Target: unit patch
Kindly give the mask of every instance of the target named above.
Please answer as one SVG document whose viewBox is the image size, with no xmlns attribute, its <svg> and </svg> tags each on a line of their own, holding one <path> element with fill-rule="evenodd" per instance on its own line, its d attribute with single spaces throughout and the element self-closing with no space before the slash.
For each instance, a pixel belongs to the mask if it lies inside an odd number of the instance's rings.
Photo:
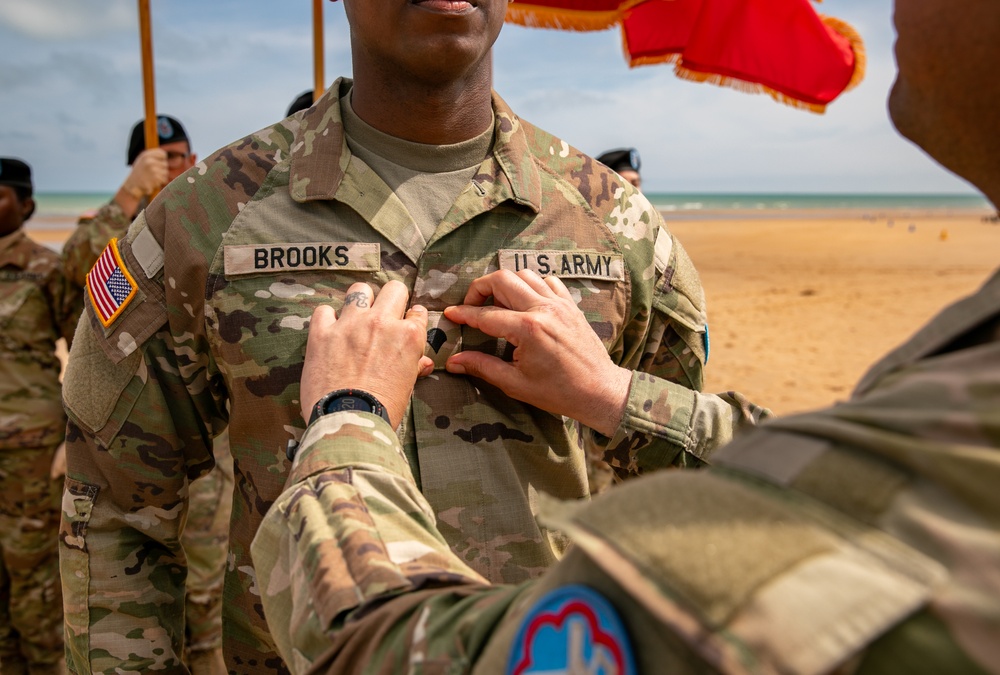
<svg viewBox="0 0 1000 675">
<path fill-rule="evenodd" d="M 556 276 L 562 278 L 583 278 L 616 281 L 624 280 L 624 265 L 623 256 L 616 254 L 611 255 L 589 251 L 527 250 L 499 250 L 499 268 L 517 272 L 528 268 L 541 276 Z"/>
<path fill-rule="evenodd" d="M 103 252 L 87 276 L 86 284 L 89 296 L 97 316 L 105 328 L 109 327 L 125 309 L 137 293 L 137 284 L 124 265 L 119 252 L 116 238 L 112 238 Z"/>
<path fill-rule="evenodd" d="M 381 269 L 379 243 L 327 242 L 323 243 L 272 243 L 268 244 L 224 246 L 225 272 L 227 276 L 267 273 L 326 270 L 375 272 Z"/>
<path fill-rule="evenodd" d="M 605 598 L 590 588 L 580 585 L 573 585 L 560 588 L 542 597 L 525 617 L 512 646 L 507 668 L 508 675 L 555 674 L 632 675 L 636 672 L 631 645 L 617 612 Z"/>
</svg>

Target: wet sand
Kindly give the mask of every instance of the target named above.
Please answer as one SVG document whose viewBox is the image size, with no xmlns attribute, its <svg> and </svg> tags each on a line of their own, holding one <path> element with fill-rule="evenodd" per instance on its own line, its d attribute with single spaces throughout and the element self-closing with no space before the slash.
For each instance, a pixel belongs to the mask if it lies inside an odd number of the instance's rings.
<svg viewBox="0 0 1000 675">
<path fill-rule="evenodd" d="M 882 213 L 838 212 L 768 213 L 758 212 L 708 214 L 704 220 L 679 221 L 664 213 L 669 228 L 678 236 L 699 269 L 707 296 L 712 349 L 705 388 L 709 391 L 737 390 L 781 415 L 819 407 L 847 397 L 854 384 L 875 360 L 905 339 L 943 307 L 980 286 L 1000 263 L 1000 225 L 983 221 L 983 213 Z M 42 219 L 29 223 L 30 236 L 57 249 L 69 235 L 73 223 Z"/>
</svg>

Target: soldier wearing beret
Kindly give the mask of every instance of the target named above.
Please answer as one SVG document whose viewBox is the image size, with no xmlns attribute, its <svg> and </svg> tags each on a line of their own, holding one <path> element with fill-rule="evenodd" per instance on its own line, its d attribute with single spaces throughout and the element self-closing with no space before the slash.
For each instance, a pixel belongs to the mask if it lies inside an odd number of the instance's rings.
<svg viewBox="0 0 1000 675">
<path fill-rule="evenodd" d="M 286 450 L 302 436 L 300 379 L 310 318 L 319 304 L 339 309 L 348 288 L 360 280 L 377 288 L 398 281 L 429 311 L 424 347 L 434 370 L 389 417 L 418 485 L 437 517 L 444 541 L 479 574 L 498 583 L 536 578 L 565 552 L 567 537 L 535 520 L 541 492 L 572 500 L 589 498 L 588 456 L 602 460 L 603 480 L 622 479 L 662 466 L 700 466 L 719 444 L 766 413 L 737 397 L 700 394 L 707 348 L 704 300 L 698 276 L 687 254 L 646 199 L 606 167 L 518 117 L 491 88 L 491 49 L 504 21 L 508 0 L 346 0 L 355 79 L 338 79 L 316 104 L 221 150 L 171 183 L 103 254 L 106 264 L 91 278 L 101 297 L 89 305 L 69 362 L 65 394 L 73 432 L 63 522 L 85 536 L 63 540 L 62 563 L 69 606 L 66 621 L 71 667 L 80 672 L 178 668 L 183 647 L 181 611 L 188 565 L 176 535 L 187 514 L 187 485 L 213 467 L 212 438 L 228 427 L 236 474 L 225 607 L 226 662 L 231 672 L 286 672 L 263 615 L 259 597 L 281 578 L 262 579 L 250 559 L 249 545 L 264 515 L 280 494 L 290 467 Z M 444 308 L 461 302 L 475 279 L 500 268 L 562 278 L 605 354 L 629 376 L 600 384 L 634 396 L 626 416 L 574 421 L 515 398 L 480 378 L 445 369 L 450 355 L 482 353 L 512 360 L 516 346 L 444 316 Z M 656 386 L 656 398 L 647 404 L 647 388 Z"/>
<path fill-rule="evenodd" d="M 57 449 L 64 439 L 66 418 L 62 410 L 56 342 L 61 338 L 71 340 L 82 306 L 82 297 L 62 276 L 58 254 L 28 238 L 22 227 L 35 210 L 30 166 L 16 158 L 0 157 L 0 667 L 3 673 L 58 673 L 62 659 L 62 611 L 57 552 L 61 479 L 50 476 Z"/>
<path fill-rule="evenodd" d="M 696 472 L 658 472 L 614 489 L 585 505 L 540 498 L 540 521 L 572 539 L 571 551 L 541 578 L 515 585 L 495 585 L 448 548 L 442 535 L 451 514 L 438 514 L 416 488 L 414 472 L 389 425 L 371 410 L 385 408 L 391 421 L 416 378 L 427 371 L 419 337 L 427 322 L 427 310 L 409 305 L 403 285 L 385 285 L 373 303 L 369 287 L 353 286 L 338 318 L 330 307 L 319 307 L 312 320 L 301 387 L 303 420 L 308 420 L 285 490 L 266 516 L 252 547 L 264 609 L 281 652 L 297 672 L 361 673 L 434 672 L 462 673 L 957 673 L 1000 673 L 1000 276 L 999 269 L 977 293 L 952 305 L 866 373 L 849 401 L 824 410 L 771 421 L 714 453 L 712 467 Z M 1000 3 L 971 0 L 896 0 L 898 75 L 889 101 L 892 118 L 899 131 L 1000 205 L 1000 79 Z M 623 401 L 608 398 L 596 380 L 615 380 L 617 368 L 600 349 L 583 348 L 567 360 L 568 342 L 595 342 L 567 286 L 556 278 L 500 271 L 474 283 L 462 305 L 445 310 L 450 319 L 517 346 L 513 364 L 470 351 L 451 356 L 447 366 L 552 412 L 588 420 L 598 411 L 621 411 Z M 573 370 L 582 359 L 592 367 Z"/>
</svg>

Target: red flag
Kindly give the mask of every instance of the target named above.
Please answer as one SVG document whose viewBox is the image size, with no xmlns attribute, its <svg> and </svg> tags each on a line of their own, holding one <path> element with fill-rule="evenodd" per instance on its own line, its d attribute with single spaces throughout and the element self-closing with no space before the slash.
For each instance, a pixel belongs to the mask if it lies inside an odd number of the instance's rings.
<svg viewBox="0 0 1000 675">
<path fill-rule="evenodd" d="M 819 112 L 842 93 L 856 85 L 864 76 L 864 50 L 861 38 L 847 23 L 817 14 L 810 0 L 519 0 L 509 6 L 507 21 L 524 25 L 577 30 L 598 30 L 620 24 L 629 64 L 633 66 L 667 62 L 676 64 L 676 72 L 682 78 L 734 87 L 747 92 L 766 92 L 781 102 Z"/>
</svg>

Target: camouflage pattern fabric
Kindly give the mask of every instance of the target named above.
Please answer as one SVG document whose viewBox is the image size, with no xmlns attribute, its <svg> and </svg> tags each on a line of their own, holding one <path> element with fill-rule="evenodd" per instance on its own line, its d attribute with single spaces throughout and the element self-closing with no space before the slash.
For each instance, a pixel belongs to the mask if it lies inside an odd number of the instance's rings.
<svg viewBox="0 0 1000 675">
<path fill-rule="evenodd" d="M 61 673 L 63 657 L 62 602 L 58 563 L 58 530 L 61 481 L 50 478 L 50 469 L 57 446 L 0 451 L 0 673 Z"/>
<path fill-rule="evenodd" d="M 298 395 L 309 317 L 321 302 L 338 309 L 348 286 L 362 280 L 378 289 L 393 278 L 408 285 L 412 301 L 429 307 L 431 321 L 427 351 L 439 369 L 418 384 L 399 434 L 421 490 L 437 515 L 443 536 L 466 564 L 491 581 L 517 581 L 537 576 L 561 555 L 567 540 L 534 521 L 539 492 L 580 500 L 590 495 L 587 457 L 609 456 L 622 476 L 657 466 L 698 464 L 733 429 L 754 419 L 721 403 L 711 439 L 689 425 L 704 422 L 689 389 L 701 386 L 705 322 L 700 286 L 689 258 L 645 198 L 608 169 L 520 119 L 497 97 L 494 148 L 426 243 L 402 203 L 344 144 L 339 97 L 351 84 L 341 80 L 313 107 L 221 150 L 167 186 L 134 223 L 120 244 L 123 263 L 136 282 L 136 296 L 107 329 L 89 307 L 71 356 L 65 384 L 71 434 L 62 556 L 67 600 L 67 642 L 77 672 L 175 667 L 183 645 L 179 618 L 187 566 L 176 536 L 186 510 L 187 483 L 212 467 L 211 439 L 228 425 L 236 480 L 224 614 L 226 660 L 231 672 L 285 671 L 267 629 L 248 545 L 287 477 L 286 446 L 302 434 Z M 470 281 L 501 266 L 526 266 L 560 274 L 616 363 L 678 383 L 665 404 L 680 435 L 660 434 L 661 427 L 623 428 L 610 440 L 514 400 L 481 382 L 445 373 L 444 360 L 457 350 L 474 349 L 509 357 L 509 345 L 443 319 L 444 307 L 462 302 Z"/>
<path fill-rule="evenodd" d="M 83 304 L 81 292 L 67 283 L 60 270 L 58 255 L 29 238 L 20 230 L 0 240 L 0 450 L 57 446 L 65 435 L 65 415 L 62 408 L 59 379 L 60 364 L 55 352 L 56 343 L 61 337 L 71 341 Z"/>
<path fill-rule="evenodd" d="M 772 421 L 715 453 L 712 467 L 698 472 L 658 472 L 601 495 L 592 502 L 543 504 L 541 520 L 566 533 L 577 546 L 542 579 L 511 586 L 491 586 L 449 549 L 436 526 L 434 508 L 420 495 L 397 439 L 381 419 L 366 413 L 334 413 L 307 428 L 285 490 L 264 520 L 251 547 L 265 608 L 278 647 L 294 672 L 364 673 L 433 672 L 506 673 L 516 631 L 537 600 L 555 588 L 582 583 L 612 601 L 630 634 L 638 673 L 1000 673 L 1000 490 L 1000 272 L 979 293 L 945 311 L 913 339 L 872 369 L 850 401 L 818 412 Z"/>
<path fill-rule="evenodd" d="M 222 608 L 224 579 L 228 554 L 228 540 L 234 488 L 233 460 L 229 450 L 228 432 L 224 432 L 214 440 L 213 451 L 216 464 L 212 471 L 190 484 L 188 519 L 181 537 L 181 542 L 188 559 L 188 572 L 186 596 L 187 653 L 222 649 Z"/>
<path fill-rule="evenodd" d="M 188 558 L 189 573 L 186 604 L 186 629 L 188 661 L 191 653 L 222 649 L 222 605 L 223 583 L 228 550 L 228 532 L 234 483 L 232 458 L 229 454 L 227 434 L 215 440 L 216 466 L 206 476 L 190 483 L 190 510 L 181 541 Z M 114 201 L 109 201 L 95 213 L 80 218 L 76 229 L 62 248 L 62 270 L 69 283 L 85 292 L 86 277 L 111 238 L 123 236 L 132 221 Z"/>
<path fill-rule="evenodd" d="M 62 611 L 58 572 L 57 547 L 59 484 L 48 477 L 54 455 L 65 434 L 65 415 L 62 410 L 56 342 L 60 337 L 71 338 L 82 307 L 82 299 L 63 279 L 56 253 L 30 240 L 22 230 L 0 239 L 0 669 L 4 673 L 55 672 L 62 658 Z"/>
</svg>

